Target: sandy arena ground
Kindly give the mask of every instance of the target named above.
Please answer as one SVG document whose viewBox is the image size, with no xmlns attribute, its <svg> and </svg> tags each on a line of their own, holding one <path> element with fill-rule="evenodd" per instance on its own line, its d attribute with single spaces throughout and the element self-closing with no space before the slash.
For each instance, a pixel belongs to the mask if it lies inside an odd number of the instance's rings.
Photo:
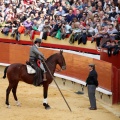
<svg viewBox="0 0 120 120">
<path fill-rule="evenodd" d="M 61 89 L 69 105 L 72 110 L 72 112 L 70 112 L 61 95 L 58 90 L 54 84 L 54 82 L 50 85 L 49 90 L 48 102 L 51 107 L 51 109 L 49 110 L 45 110 L 42 104 L 43 99 L 42 95 L 43 91 L 42 92 L 42 87 L 35 87 L 22 82 L 19 83 L 17 94 L 19 100 L 21 104 L 21 107 L 16 106 L 13 97 L 12 92 L 10 95 L 10 103 L 11 107 L 10 109 L 6 108 L 5 101 L 6 87 L 7 89 L 8 83 L 7 79 L 2 79 L 2 73 L 0 73 L 0 120 L 120 120 L 120 105 L 116 105 L 112 106 L 101 103 L 98 100 L 97 103 L 98 110 L 94 111 L 90 111 L 88 108 L 89 106 L 89 102 L 88 97 L 87 97 L 84 95 L 79 95 L 72 91 L 65 89 Z"/>
</svg>

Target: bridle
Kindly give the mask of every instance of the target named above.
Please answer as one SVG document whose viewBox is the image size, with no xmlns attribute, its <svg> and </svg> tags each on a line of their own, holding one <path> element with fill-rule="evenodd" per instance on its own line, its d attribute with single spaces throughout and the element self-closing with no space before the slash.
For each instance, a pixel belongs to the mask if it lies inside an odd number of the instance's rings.
<svg viewBox="0 0 120 120">
<path fill-rule="evenodd" d="M 61 70 L 62 69 L 55 68 L 55 72 L 60 72 Z M 52 63 L 48 62 L 48 64 L 49 64 L 53 67 Z"/>
<path fill-rule="evenodd" d="M 66 67 L 64 66 L 61 67 L 61 69 L 60 69 L 56 68 L 55 67 L 55 72 L 61 72 L 63 70 L 61 70 L 63 67 Z M 62 65 L 63 65 L 63 61 L 64 63 L 63 56 L 62 58 Z M 49 62 L 47 63 L 50 64 L 52 67 L 53 65 L 53 64 Z"/>
</svg>

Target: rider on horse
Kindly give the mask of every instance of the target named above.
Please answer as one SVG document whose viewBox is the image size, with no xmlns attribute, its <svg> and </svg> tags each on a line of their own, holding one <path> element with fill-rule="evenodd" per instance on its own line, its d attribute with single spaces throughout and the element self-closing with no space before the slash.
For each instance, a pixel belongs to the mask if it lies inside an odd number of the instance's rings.
<svg viewBox="0 0 120 120">
<path fill-rule="evenodd" d="M 36 74 L 35 75 L 33 84 L 36 86 L 40 85 L 39 84 L 39 83 L 43 83 L 42 82 L 47 80 L 46 77 L 46 71 L 42 62 L 41 61 L 44 60 L 44 55 L 38 50 L 38 46 L 39 48 L 41 44 L 41 39 L 37 38 L 36 39 L 33 46 L 31 47 L 30 52 L 30 56 L 29 61 L 32 67 L 36 70 Z M 41 72 L 41 68 L 44 74 L 43 75 L 43 79 L 42 81 Z M 40 66 L 39 68 L 37 62 L 37 61 L 40 60 Z"/>
</svg>

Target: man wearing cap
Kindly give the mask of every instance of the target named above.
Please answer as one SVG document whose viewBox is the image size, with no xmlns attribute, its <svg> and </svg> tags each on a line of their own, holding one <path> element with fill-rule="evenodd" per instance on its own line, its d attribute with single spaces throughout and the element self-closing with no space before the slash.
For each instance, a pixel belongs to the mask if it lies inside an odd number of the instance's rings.
<svg viewBox="0 0 120 120">
<path fill-rule="evenodd" d="M 97 110 L 96 103 L 95 92 L 97 85 L 98 87 L 98 82 L 97 77 L 98 77 L 97 73 L 95 69 L 95 64 L 91 63 L 90 65 L 89 63 L 89 70 L 90 72 L 86 81 L 86 85 L 88 89 L 88 95 L 90 103 L 90 108 L 88 109 L 93 110 Z"/>
<path fill-rule="evenodd" d="M 47 80 L 46 77 L 46 71 L 41 61 L 42 60 L 44 59 L 44 55 L 38 50 L 38 47 L 40 47 L 41 41 L 41 39 L 37 38 L 36 39 L 33 46 L 31 47 L 30 52 L 30 56 L 29 61 L 32 66 L 36 71 L 36 73 L 34 77 L 34 82 L 32 83 L 36 86 L 39 86 L 42 82 Z M 40 68 L 39 68 L 37 64 L 37 60 L 40 60 L 40 64 Z M 43 79 L 42 81 L 41 70 L 40 69 L 41 68 L 42 69 L 44 73 L 43 75 Z"/>
</svg>

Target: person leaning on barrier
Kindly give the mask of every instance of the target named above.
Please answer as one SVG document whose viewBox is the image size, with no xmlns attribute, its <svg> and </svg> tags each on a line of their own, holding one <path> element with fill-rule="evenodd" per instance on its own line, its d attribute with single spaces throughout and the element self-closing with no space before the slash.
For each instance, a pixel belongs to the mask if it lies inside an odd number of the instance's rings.
<svg viewBox="0 0 120 120">
<path fill-rule="evenodd" d="M 36 39 L 33 46 L 31 47 L 30 52 L 30 56 L 29 61 L 31 65 L 36 71 L 36 73 L 34 79 L 36 81 L 40 81 L 40 83 L 47 80 L 46 77 L 46 71 L 43 64 L 42 63 L 43 59 L 44 61 L 44 55 L 38 50 L 38 46 L 39 48 L 42 41 L 40 40 L 42 39 L 37 38 Z M 42 69 L 44 73 L 43 76 L 43 80 L 41 80 L 41 75 L 40 77 L 41 73 L 40 69 L 41 68 Z M 37 60 L 40 60 L 40 64 L 40 68 L 38 67 L 37 62 Z M 32 83 L 37 86 L 36 84 L 39 84 L 37 83 Z"/>
<path fill-rule="evenodd" d="M 98 77 L 97 73 L 95 69 L 95 64 L 89 64 L 89 71 L 90 71 L 86 81 L 86 85 L 88 89 L 88 95 L 90 103 L 90 108 L 88 109 L 93 110 L 97 110 L 96 103 L 95 92 L 97 85 L 98 87 L 98 82 L 97 77 Z"/>
</svg>

